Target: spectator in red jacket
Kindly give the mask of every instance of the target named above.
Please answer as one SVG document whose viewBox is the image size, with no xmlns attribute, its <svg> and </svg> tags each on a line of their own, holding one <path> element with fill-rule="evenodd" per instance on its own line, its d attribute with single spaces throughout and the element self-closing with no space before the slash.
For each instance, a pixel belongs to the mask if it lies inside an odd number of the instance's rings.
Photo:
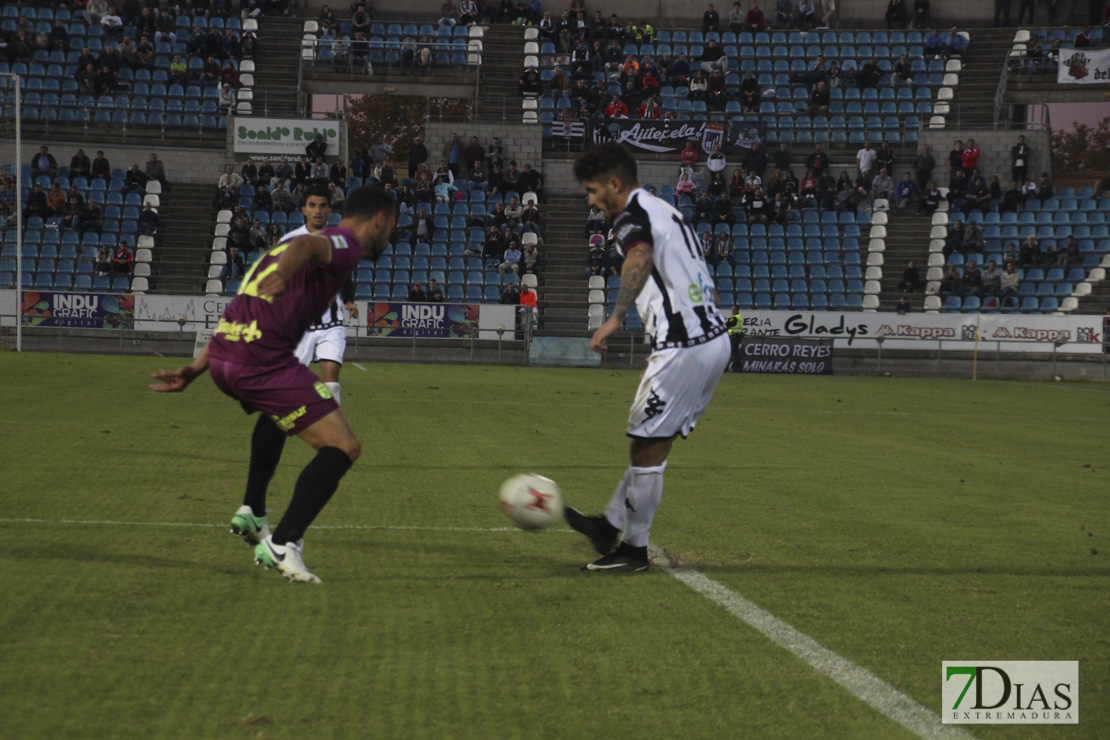
<svg viewBox="0 0 1110 740">
<path fill-rule="evenodd" d="M 966 176 L 970 177 L 973 172 L 978 168 L 978 164 L 981 153 L 979 149 L 975 145 L 974 139 L 968 139 L 967 146 L 961 153 L 961 164 Z"/>
<path fill-rule="evenodd" d="M 628 107 L 621 99 L 619 95 L 613 95 L 612 100 L 605 110 L 605 114 L 606 118 L 627 118 L 628 114 Z"/>
<path fill-rule="evenodd" d="M 688 139 L 685 147 L 681 152 L 681 161 L 684 166 L 693 166 L 696 162 L 699 155 L 692 139 Z"/>
<path fill-rule="evenodd" d="M 120 244 L 112 256 L 112 265 L 114 272 L 118 275 L 130 275 L 133 256 L 131 252 L 125 244 Z"/>
<path fill-rule="evenodd" d="M 661 115 L 661 107 L 655 101 L 654 96 L 650 96 L 641 105 L 637 111 L 641 119 L 655 120 L 659 119 Z"/>
<path fill-rule="evenodd" d="M 746 16 L 746 23 L 748 27 L 753 33 L 763 30 L 765 23 L 765 18 L 762 11 L 759 7 L 758 1 L 754 1 Z"/>
</svg>

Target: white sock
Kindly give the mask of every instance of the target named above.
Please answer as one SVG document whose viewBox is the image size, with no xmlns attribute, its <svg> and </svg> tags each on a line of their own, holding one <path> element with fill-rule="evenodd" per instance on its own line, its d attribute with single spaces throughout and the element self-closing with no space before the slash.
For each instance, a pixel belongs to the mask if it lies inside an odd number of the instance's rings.
<svg viewBox="0 0 1110 740">
<path fill-rule="evenodd" d="M 610 524 L 620 530 L 625 528 L 627 509 L 626 502 L 627 488 L 631 476 L 632 466 L 626 469 L 611 498 L 605 510 L 605 517 Z"/>
<path fill-rule="evenodd" d="M 340 403 L 340 384 L 337 382 L 325 382 L 325 385 L 331 393 L 333 398 L 335 399 L 337 403 Z"/>
<path fill-rule="evenodd" d="M 658 467 L 630 467 L 630 478 L 627 490 L 627 498 L 631 507 L 628 511 L 622 541 L 637 547 L 647 546 L 652 519 L 659 506 L 663 491 L 663 473 L 666 466 L 666 460 Z"/>
</svg>

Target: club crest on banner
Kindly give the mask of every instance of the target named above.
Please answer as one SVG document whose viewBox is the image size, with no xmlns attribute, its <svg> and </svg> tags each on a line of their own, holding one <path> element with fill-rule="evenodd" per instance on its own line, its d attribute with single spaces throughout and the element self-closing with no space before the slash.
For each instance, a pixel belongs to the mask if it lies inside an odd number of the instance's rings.
<svg viewBox="0 0 1110 740">
<path fill-rule="evenodd" d="M 724 123 L 707 123 L 702 132 L 701 145 L 703 152 L 711 155 L 719 145 L 723 150 L 725 143 L 726 130 Z"/>
</svg>

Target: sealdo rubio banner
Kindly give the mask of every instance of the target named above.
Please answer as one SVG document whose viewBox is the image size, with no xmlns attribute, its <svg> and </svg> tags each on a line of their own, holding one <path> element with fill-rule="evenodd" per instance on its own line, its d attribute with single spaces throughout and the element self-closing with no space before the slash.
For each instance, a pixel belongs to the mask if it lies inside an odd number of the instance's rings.
<svg viewBox="0 0 1110 740">
<path fill-rule="evenodd" d="M 702 153 L 709 154 L 719 145 L 726 153 L 750 149 L 752 144 L 763 140 L 764 130 L 762 122 L 755 121 L 732 125 L 722 121 L 687 121 L 612 119 L 598 124 L 590 124 L 589 138 L 594 144 L 612 142 L 623 143 L 644 151 L 659 153 L 677 152 L 684 148 L 688 140 L 693 140 Z"/>
<path fill-rule="evenodd" d="M 1059 54 L 1057 83 L 1062 84 L 1110 84 L 1110 49 L 1101 49 L 1097 50 L 1061 48 Z"/>
<path fill-rule="evenodd" d="M 305 147 L 314 140 L 317 134 L 321 134 L 327 144 L 326 156 L 329 160 L 339 156 L 339 122 L 334 120 L 283 119 L 252 117 L 235 117 L 233 127 L 235 159 L 244 160 L 249 157 L 268 158 L 288 157 L 292 160 L 306 154 Z"/>
<path fill-rule="evenodd" d="M 134 329 L 134 299 L 132 295 L 28 291 L 23 293 L 22 308 L 22 322 L 25 327 L 51 327 L 117 329 Z"/>
<path fill-rule="evenodd" d="M 480 304 L 377 302 L 368 302 L 366 313 L 366 336 L 398 338 L 443 338 L 447 339 L 474 338 L 478 337 Z"/>
<path fill-rule="evenodd" d="M 782 336 L 745 336 L 741 337 L 732 366 L 733 371 L 748 373 L 794 374 L 833 374 L 833 339 L 811 339 Z"/>
</svg>

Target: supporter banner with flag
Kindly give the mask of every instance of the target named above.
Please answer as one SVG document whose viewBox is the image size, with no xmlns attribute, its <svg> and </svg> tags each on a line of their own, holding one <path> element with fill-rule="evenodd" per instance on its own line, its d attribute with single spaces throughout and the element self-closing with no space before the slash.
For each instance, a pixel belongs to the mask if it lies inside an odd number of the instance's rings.
<svg viewBox="0 0 1110 740">
<path fill-rule="evenodd" d="M 447 339 L 478 338 L 480 304 L 381 302 L 368 302 L 366 306 L 366 336 L 398 338 L 443 338 Z"/>
<path fill-rule="evenodd" d="M 762 145 L 766 137 L 766 123 L 761 120 L 750 120 L 746 121 L 733 121 L 729 128 L 729 138 L 724 150 L 731 153 L 746 152 L 752 148 L 753 144 L 758 143 Z"/>
<path fill-rule="evenodd" d="M 1102 49 L 1096 50 L 1061 48 L 1059 52 L 1058 73 L 1058 84 L 1110 84 L 1110 49 Z"/>
<path fill-rule="evenodd" d="M 587 125 L 584 121 L 574 120 L 566 121 L 557 119 L 551 123 L 552 136 L 556 138 L 573 139 L 577 140 L 586 137 Z"/>
<path fill-rule="evenodd" d="M 134 295 L 25 291 L 22 297 L 22 323 L 28 327 L 58 327 L 79 328 L 134 329 Z"/>
<path fill-rule="evenodd" d="M 306 147 L 319 133 L 327 144 L 326 157 L 329 161 L 340 155 L 340 122 L 335 120 L 283 119 L 239 116 L 234 118 L 232 126 L 233 148 L 236 159 L 244 160 L 250 157 L 274 158 L 284 156 L 294 160 L 306 154 Z"/>
<path fill-rule="evenodd" d="M 746 122 L 739 126 L 722 121 L 675 121 L 653 120 L 613 119 L 599 124 L 592 124 L 589 131 L 590 140 L 595 144 L 610 142 L 624 143 L 641 150 L 658 153 L 678 152 L 684 148 L 687 140 L 692 140 L 703 154 L 710 154 L 718 144 L 726 152 L 750 149 L 753 142 L 763 140 L 765 130 L 761 121 Z"/>
</svg>

